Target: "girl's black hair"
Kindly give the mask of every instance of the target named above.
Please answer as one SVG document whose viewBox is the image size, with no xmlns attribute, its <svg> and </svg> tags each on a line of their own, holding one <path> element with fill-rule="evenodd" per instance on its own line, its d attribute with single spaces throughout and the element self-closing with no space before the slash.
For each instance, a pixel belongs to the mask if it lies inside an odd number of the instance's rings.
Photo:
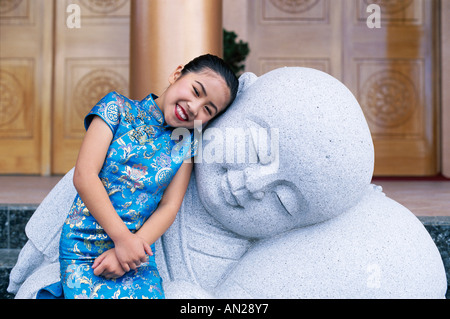
<svg viewBox="0 0 450 319">
<path fill-rule="evenodd" d="M 233 102 L 236 97 L 237 92 L 239 84 L 238 79 L 234 73 L 225 61 L 219 57 L 210 54 L 206 54 L 197 57 L 184 66 L 181 72 L 182 76 L 190 72 L 200 73 L 206 69 L 208 69 L 216 73 L 222 77 L 225 81 L 227 85 L 230 90 L 230 101 L 224 110 Z"/>
</svg>

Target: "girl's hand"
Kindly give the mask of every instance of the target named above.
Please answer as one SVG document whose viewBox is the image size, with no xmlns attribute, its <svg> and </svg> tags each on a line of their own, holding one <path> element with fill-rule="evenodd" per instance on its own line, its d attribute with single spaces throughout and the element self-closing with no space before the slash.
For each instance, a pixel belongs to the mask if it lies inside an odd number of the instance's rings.
<svg viewBox="0 0 450 319">
<path fill-rule="evenodd" d="M 94 275 L 98 276 L 102 276 L 108 279 L 112 279 L 119 278 L 125 274 L 125 272 L 119 262 L 116 256 L 115 249 L 116 248 L 112 248 L 96 258 L 94 262 L 92 267 L 94 270 Z"/>
<path fill-rule="evenodd" d="M 135 234 L 129 233 L 128 234 L 115 241 L 115 252 L 117 259 L 121 266 L 124 271 L 127 272 L 131 269 L 133 270 L 140 266 L 141 263 L 147 262 L 148 258 L 146 254 L 153 255 L 150 245 L 142 238 Z"/>
</svg>

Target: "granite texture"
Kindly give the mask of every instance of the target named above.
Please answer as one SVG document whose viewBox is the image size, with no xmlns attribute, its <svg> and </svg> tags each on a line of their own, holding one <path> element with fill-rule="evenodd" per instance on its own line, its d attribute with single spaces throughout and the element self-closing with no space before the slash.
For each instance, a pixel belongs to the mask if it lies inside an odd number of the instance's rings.
<svg viewBox="0 0 450 319">
<path fill-rule="evenodd" d="M 242 261 L 227 274 L 227 279 L 216 288 L 216 294 L 222 298 L 356 298 L 444 298 L 447 286 L 444 268 L 437 248 L 421 223 L 409 210 L 385 196 L 381 191 L 368 189 L 367 193 L 355 207 L 327 222 L 294 230 L 279 237 L 273 238 L 251 249 Z M 285 280 L 285 273 L 289 273 L 295 285 Z M 254 284 L 263 281 L 268 289 L 261 289 L 261 285 Z M 260 267 L 263 260 L 272 267 Z"/>
<path fill-rule="evenodd" d="M 438 250 L 423 226 L 409 210 L 384 195 L 379 187 L 371 184 L 374 152 L 370 133 L 358 102 L 344 85 L 325 73 L 306 68 L 282 68 L 258 77 L 248 73 L 243 76 L 240 91 L 230 110 L 209 125 L 203 141 L 203 160 L 197 164 L 182 207 L 174 224 L 163 237 L 157 250 L 157 263 L 161 269 L 168 298 L 264 298 L 444 298 L 447 286 L 444 267 Z M 244 149 L 230 148 L 227 139 L 223 153 L 219 141 L 234 134 Z M 254 133 L 260 128 L 267 131 L 266 137 Z M 251 162 L 253 147 L 257 154 L 256 161 Z M 240 152 L 246 155 L 239 160 Z"/>
<path fill-rule="evenodd" d="M 0 205 L 0 299 L 14 299 L 14 294 L 7 293 L 7 289 L 9 282 L 9 278 L 11 270 L 15 264 L 21 248 L 22 248 L 28 239 L 25 233 L 25 226 L 36 209 L 37 205 L 19 205 L 9 204 L 7 205 Z"/>
<path fill-rule="evenodd" d="M 20 249 L 23 245 L 27 238 L 24 232 L 25 226 L 36 209 L 37 206 L 33 205 L 0 205 L 0 249 Z"/>
<path fill-rule="evenodd" d="M 446 272 L 447 282 L 448 286 L 450 286 L 450 216 L 435 216 L 431 217 L 425 216 L 427 217 L 419 217 L 419 219 L 423 224 L 426 229 L 429 233 L 437 247 L 439 251 L 443 261 Z M 446 298 L 449 299 L 450 297 L 450 287 L 447 288 Z"/>
<path fill-rule="evenodd" d="M 21 249 L 6 249 L 2 248 L 0 251 L 0 299 L 13 299 L 15 294 L 7 293 L 7 289 L 9 282 L 9 277 L 11 270 L 15 264 L 17 260 L 18 255 Z"/>
<path fill-rule="evenodd" d="M 450 276 L 450 257 L 449 255 L 450 249 L 449 245 L 450 241 L 450 216 L 433 216 L 431 217 L 418 217 L 432 237 L 442 257 L 446 271 L 448 283 Z M 20 250 L 21 249 L 0 249 L 0 299 L 13 299 L 15 295 L 7 292 L 7 288 L 9 283 L 10 272 L 16 263 Z M 25 225 L 28 220 L 15 218 L 12 226 L 19 230 L 23 234 L 25 234 Z M 25 211 L 28 216 L 30 209 L 33 209 L 33 206 L 23 205 L 13 205 L 15 209 L 14 212 L 21 214 L 21 210 Z M 0 205 L 0 212 L 7 210 L 10 205 Z M 446 299 L 450 299 L 450 289 L 447 289 Z M 26 240 L 20 243 L 20 247 L 24 247 Z M 19 222 L 19 224 L 14 224 L 14 222 Z M 8 227 L 8 225 L 4 226 L 2 222 L 3 227 Z"/>
<path fill-rule="evenodd" d="M 248 73 L 242 76 L 239 96 L 228 112 L 205 128 L 201 156 L 197 161 L 183 204 L 174 223 L 157 244 L 156 255 L 167 298 L 444 298 L 447 284 L 443 261 L 435 244 L 421 222 L 406 208 L 384 195 L 379 187 L 371 184 L 374 156 L 371 136 L 359 104 L 347 88 L 337 80 L 320 71 L 304 68 L 283 68 L 268 73 L 259 78 Z M 26 232 L 29 239 L 11 273 L 9 292 L 16 293 L 16 298 L 33 298 L 39 288 L 59 279 L 57 242 L 61 226 L 74 196 L 70 172 L 49 194 L 28 223 Z"/>
<path fill-rule="evenodd" d="M 374 150 L 370 132 L 362 111 L 354 96 L 343 84 L 327 74 L 316 70 L 304 68 L 282 68 L 270 72 L 258 78 L 251 73 L 243 74 L 240 93 L 229 110 L 208 126 L 207 130 L 214 137 L 203 141 L 203 161 L 195 166 L 199 197 L 203 205 L 218 220 L 236 233 L 246 237 L 263 238 L 272 236 L 293 228 L 318 223 L 343 213 L 358 202 L 372 178 L 374 163 Z M 225 139 L 223 157 L 216 156 L 213 161 L 207 162 L 207 156 L 214 147 L 209 145 L 217 142 L 222 135 Z M 230 134 L 239 135 L 236 144 L 229 147 Z M 246 155 L 245 162 L 238 157 L 238 149 Z M 252 161 L 251 152 L 257 152 L 256 160 Z"/>
<path fill-rule="evenodd" d="M 11 271 L 8 292 L 15 294 L 15 298 L 20 298 L 27 299 L 35 297 L 39 289 L 59 280 L 59 240 L 63 223 L 66 217 L 76 195 L 76 191 L 73 185 L 73 176 L 74 168 L 67 173 L 49 193 L 38 207 L 25 227 L 25 233 L 28 239 L 19 254 L 17 263 Z"/>
</svg>

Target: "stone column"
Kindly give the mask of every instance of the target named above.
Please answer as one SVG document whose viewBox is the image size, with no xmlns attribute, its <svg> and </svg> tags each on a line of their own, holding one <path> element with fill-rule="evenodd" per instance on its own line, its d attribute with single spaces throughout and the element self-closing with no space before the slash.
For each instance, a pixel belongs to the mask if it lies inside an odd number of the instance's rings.
<svg viewBox="0 0 450 319">
<path fill-rule="evenodd" d="M 134 99 L 141 99 L 150 93 L 160 94 L 167 88 L 169 75 L 181 64 L 185 64 L 197 56 L 206 53 L 222 56 L 222 0 L 131 0 L 130 70 L 130 97 Z"/>
</svg>

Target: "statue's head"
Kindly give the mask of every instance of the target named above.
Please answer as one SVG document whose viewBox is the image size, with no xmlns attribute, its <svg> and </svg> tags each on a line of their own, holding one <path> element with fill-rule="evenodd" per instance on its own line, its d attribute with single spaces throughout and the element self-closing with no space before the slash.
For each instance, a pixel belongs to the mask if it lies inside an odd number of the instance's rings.
<svg viewBox="0 0 450 319">
<path fill-rule="evenodd" d="M 246 237 L 253 238 L 269 237 L 291 229 L 324 221 L 344 212 L 358 202 L 372 177 L 374 162 L 374 149 L 369 129 L 359 105 L 352 93 L 339 81 L 327 74 L 314 69 L 289 67 L 272 71 L 258 78 L 250 72 L 241 76 L 238 96 L 228 111 L 212 122 L 203 131 L 203 142 L 195 167 L 197 186 L 200 199 L 206 210 L 226 228 Z"/>
</svg>

